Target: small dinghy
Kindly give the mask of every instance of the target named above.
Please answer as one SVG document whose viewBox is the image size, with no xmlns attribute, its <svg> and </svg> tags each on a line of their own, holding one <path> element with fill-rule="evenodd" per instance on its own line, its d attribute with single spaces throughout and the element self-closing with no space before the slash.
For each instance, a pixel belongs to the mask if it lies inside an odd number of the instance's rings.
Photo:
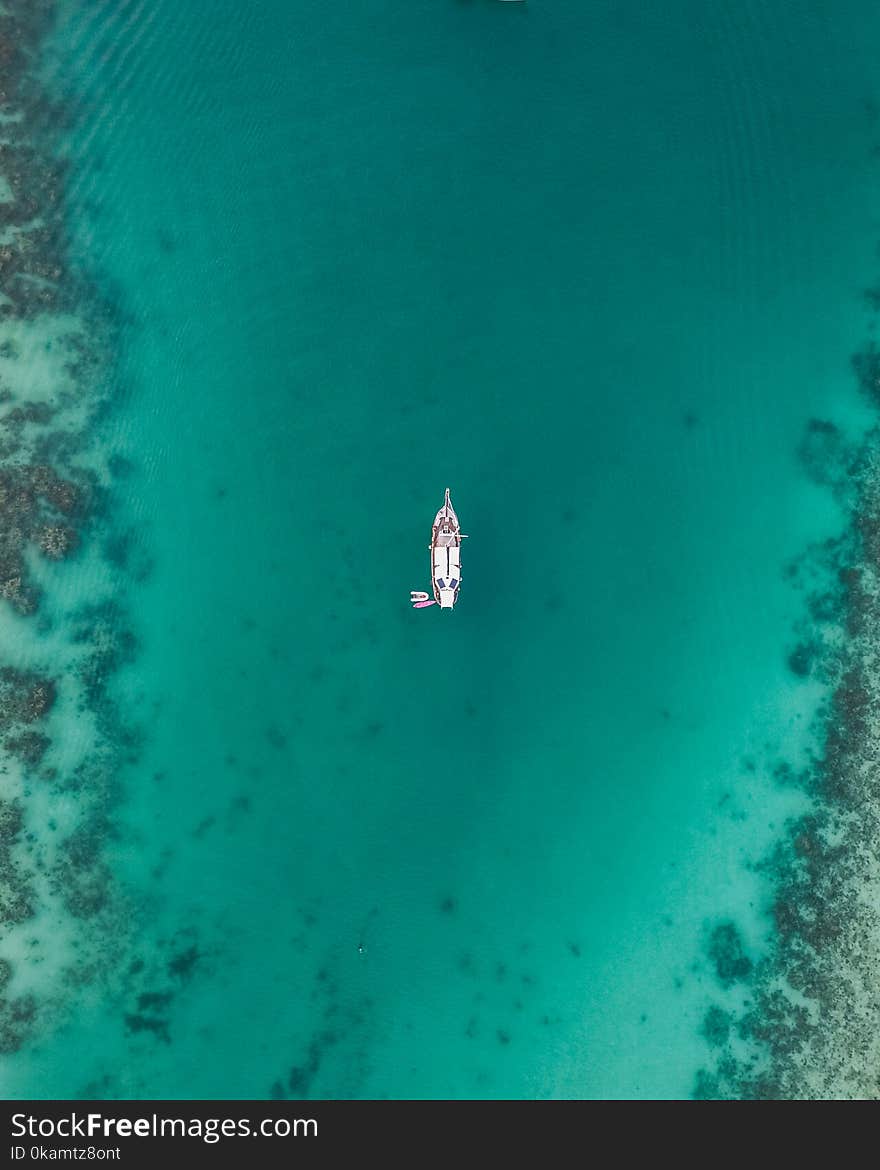
<svg viewBox="0 0 880 1170">
<path fill-rule="evenodd" d="M 450 501 L 450 491 L 447 487 L 443 506 L 436 513 L 432 529 L 432 538 L 430 546 L 433 601 L 426 592 L 411 591 L 411 601 L 414 608 L 424 608 L 438 603 L 442 609 L 452 609 L 457 601 L 461 582 L 461 566 L 460 557 L 461 541 L 467 537 L 460 532 L 460 523 Z"/>
</svg>

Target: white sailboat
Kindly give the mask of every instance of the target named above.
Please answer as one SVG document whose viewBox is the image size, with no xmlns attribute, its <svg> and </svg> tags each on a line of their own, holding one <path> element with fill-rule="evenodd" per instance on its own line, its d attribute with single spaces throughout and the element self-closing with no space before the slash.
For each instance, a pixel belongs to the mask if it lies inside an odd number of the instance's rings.
<svg viewBox="0 0 880 1170">
<path fill-rule="evenodd" d="M 458 599 L 461 582 L 461 541 L 468 537 L 461 533 L 459 520 L 450 500 L 450 489 L 447 487 L 443 504 L 436 514 L 432 529 L 432 538 L 429 547 L 431 558 L 431 573 L 433 593 L 433 601 L 426 592 L 411 591 L 411 601 L 415 609 L 437 604 L 443 609 L 452 609 Z"/>
</svg>

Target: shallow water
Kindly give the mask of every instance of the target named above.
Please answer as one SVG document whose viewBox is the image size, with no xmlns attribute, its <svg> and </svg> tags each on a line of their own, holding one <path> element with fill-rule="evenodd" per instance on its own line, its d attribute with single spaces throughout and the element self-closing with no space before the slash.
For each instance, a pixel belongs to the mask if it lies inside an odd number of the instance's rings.
<svg viewBox="0 0 880 1170">
<path fill-rule="evenodd" d="M 116 768 L 112 828 L 102 845 L 119 901 L 109 973 L 101 969 L 102 938 L 89 937 L 96 973 L 8 1064 L 11 1096 L 316 1097 L 687 1096 L 706 1057 L 706 1007 L 743 1001 L 743 981 L 719 977 L 709 938 L 731 920 L 753 961 L 767 941 L 766 886 L 755 865 L 806 798 L 772 780 L 778 760 L 804 761 L 820 690 L 787 666 L 803 601 L 783 575 L 786 562 L 842 524 L 832 495 L 807 479 L 795 453 L 808 419 L 831 417 L 855 433 L 865 423 L 846 364 L 865 327 L 858 291 L 874 274 L 876 8 L 867 4 L 676 3 L 659 11 L 552 0 L 522 6 L 425 0 L 350 8 L 312 4 L 66 3 L 48 55 L 48 78 L 72 119 L 64 138 L 71 251 L 115 321 L 114 411 L 100 420 L 99 443 L 131 466 L 116 478 L 105 530 L 49 583 L 44 608 L 61 637 L 76 605 L 100 586 L 118 599 L 111 623 L 135 632 L 139 649 L 112 684 L 121 726 L 140 729 L 137 759 Z M 430 521 L 448 484 L 467 533 L 461 601 L 453 615 L 408 610 L 408 589 L 424 587 Z M 14 977 L 25 990 L 40 970 L 19 954 Z M 61 743 L 82 726 L 70 709 Z"/>
</svg>

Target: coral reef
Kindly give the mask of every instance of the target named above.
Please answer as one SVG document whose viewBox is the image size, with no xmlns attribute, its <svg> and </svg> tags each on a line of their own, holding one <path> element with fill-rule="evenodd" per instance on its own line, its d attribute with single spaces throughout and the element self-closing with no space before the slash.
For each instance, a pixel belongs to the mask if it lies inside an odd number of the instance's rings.
<svg viewBox="0 0 880 1170">
<path fill-rule="evenodd" d="M 722 991 L 730 987 L 733 976 L 746 981 L 747 995 L 740 1010 L 731 1014 L 714 1003 L 706 1014 L 703 1032 L 713 1049 L 713 1062 L 698 1075 L 694 1097 L 754 1099 L 859 1099 L 880 1097 L 880 859 L 877 843 L 880 839 L 880 683 L 880 425 L 870 430 L 857 448 L 850 448 L 831 424 L 812 421 L 802 445 L 801 458 L 811 478 L 845 498 L 849 520 L 841 537 L 812 549 L 788 573 L 793 582 L 808 589 L 805 619 L 798 631 L 801 641 L 788 660 L 798 676 L 814 675 L 827 686 L 828 697 L 819 714 L 818 741 L 822 747 L 810 766 L 798 771 L 782 763 L 787 781 L 800 784 L 811 799 L 810 810 L 787 825 L 783 838 L 763 865 L 773 891 L 771 912 L 775 930 L 770 951 L 749 971 L 732 926 L 716 929 L 708 950 Z M 872 342 L 852 362 L 861 389 L 871 404 L 880 408 L 880 352 Z"/>
<path fill-rule="evenodd" d="M 18 863 L 15 857 L 15 847 L 21 837 L 23 826 L 23 810 L 20 802 L 3 799 L 0 803 L 0 919 L 4 924 L 19 923 L 31 917 L 34 911 L 34 890 L 27 867 Z"/>
<path fill-rule="evenodd" d="M 103 854 L 112 834 L 109 814 L 120 768 L 136 748 L 136 739 L 122 723 L 111 693 L 110 676 L 133 653 L 134 643 L 113 586 L 77 585 L 79 560 L 109 542 L 107 514 L 114 475 L 98 440 L 110 399 L 108 363 L 114 318 L 68 257 L 64 167 L 55 150 L 65 111 L 50 101 L 38 77 L 42 48 L 52 27 L 55 5 L 49 0 L 9 0 L 0 7 L 0 620 L 10 622 L 0 655 L 0 1051 L 9 1054 L 58 1017 L 67 996 L 110 971 L 124 928 L 124 914 Z M 52 923 L 62 920 L 76 924 L 69 941 L 54 937 Z M 66 574 L 64 605 L 55 596 L 59 574 Z M 77 719 L 76 750 L 70 748 L 70 719 Z M 117 456 L 115 465 L 125 473 L 125 457 Z"/>
</svg>

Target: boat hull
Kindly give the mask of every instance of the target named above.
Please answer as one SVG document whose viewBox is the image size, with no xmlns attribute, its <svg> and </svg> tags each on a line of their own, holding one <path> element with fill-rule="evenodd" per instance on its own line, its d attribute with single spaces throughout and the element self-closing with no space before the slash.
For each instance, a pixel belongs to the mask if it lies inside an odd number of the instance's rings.
<svg viewBox="0 0 880 1170">
<path fill-rule="evenodd" d="M 461 581 L 461 565 L 460 552 L 462 539 L 459 520 L 450 500 L 450 491 L 447 487 L 443 506 L 437 512 L 432 528 L 432 537 L 430 546 L 432 586 L 435 600 L 441 608 L 452 609 L 458 599 Z"/>
</svg>

